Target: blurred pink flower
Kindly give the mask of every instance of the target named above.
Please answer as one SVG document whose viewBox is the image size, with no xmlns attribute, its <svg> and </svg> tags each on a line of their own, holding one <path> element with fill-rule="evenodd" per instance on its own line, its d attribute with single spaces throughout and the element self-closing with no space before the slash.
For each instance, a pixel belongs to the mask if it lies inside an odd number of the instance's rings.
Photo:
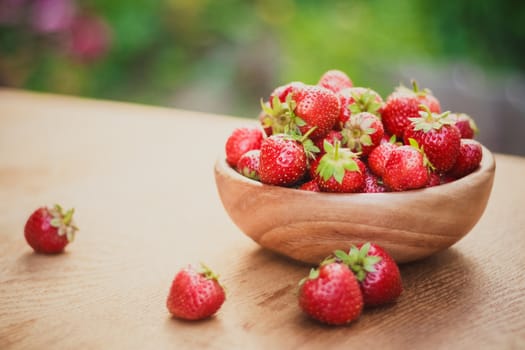
<svg viewBox="0 0 525 350">
<path fill-rule="evenodd" d="M 97 60 L 106 54 L 109 49 L 111 41 L 111 33 L 109 25 L 107 24 L 105 20 L 97 16 L 85 14 L 82 14 L 75 17 L 72 22 L 70 28 L 70 35 L 68 45 L 68 50 L 71 55 L 80 61 L 87 62 Z"/>
<path fill-rule="evenodd" d="M 74 1 L 70 0 L 34 0 L 34 2 L 31 14 L 31 26 L 37 31 L 43 33 L 51 33 L 64 31 L 71 25 L 76 9 Z"/>
<path fill-rule="evenodd" d="M 0 0 L 0 24 L 5 24 L 10 25 L 17 24 L 20 20 L 23 14 L 25 6 L 26 0 Z"/>
</svg>

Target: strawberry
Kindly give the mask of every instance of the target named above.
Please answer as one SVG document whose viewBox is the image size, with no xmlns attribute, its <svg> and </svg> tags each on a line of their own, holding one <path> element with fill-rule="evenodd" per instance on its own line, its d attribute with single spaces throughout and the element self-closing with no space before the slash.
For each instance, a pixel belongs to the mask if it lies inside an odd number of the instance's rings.
<svg viewBox="0 0 525 350">
<path fill-rule="evenodd" d="M 65 212 L 60 205 L 56 204 L 53 208 L 43 207 L 39 208 L 32 213 L 25 224 L 24 233 L 27 243 L 38 253 L 53 254 L 62 252 L 67 244 L 73 241 L 75 234 L 78 229 L 73 222 L 74 208 Z"/>
<path fill-rule="evenodd" d="M 441 176 L 437 173 L 433 171 L 430 171 L 429 174 L 429 180 L 426 186 L 426 187 L 430 187 L 437 186 L 441 184 Z"/>
<path fill-rule="evenodd" d="M 307 138 L 309 134 L 306 134 L 300 138 L 292 135 L 280 134 L 275 134 L 263 140 L 261 147 L 260 156 L 259 173 L 260 181 L 266 184 L 285 186 L 290 186 L 296 183 L 303 178 L 307 170 L 308 162 L 308 158 L 313 157 L 312 152 L 319 151 L 312 141 Z"/>
<path fill-rule="evenodd" d="M 364 179 L 365 183 L 364 187 L 363 192 L 368 193 L 381 193 L 386 192 L 386 189 L 381 179 L 369 170 L 368 166 L 365 171 Z"/>
<path fill-rule="evenodd" d="M 260 149 L 262 140 L 263 138 L 263 134 L 261 130 L 257 128 L 252 128 L 244 127 L 235 129 L 228 138 L 225 145 L 226 157 L 227 162 L 233 167 L 236 167 L 237 163 L 242 155 L 248 151 L 255 149 Z"/>
<path fill-rule="evenodd" d="M 340 143 L 343 139 L 343 136 L 340 131 L 332 130 L 323 138 L 320 138 L 314 141 L 314 143 L 320 150 L 320 152 L 324 154 L 324 142 L 325 140 L 329 142 L 329 143 L 333 145 L 336 141 L 340 141 Z"/>
<path fill-rule="evenodd" d="M 384 173 L 384 169 L 389 157 L 392 150 L 399 146 L 395 142 L 395 137 L 391 138 L 392 142 L 384 142 L 372 150 L 368 158 L 368 165 L 371 171 L 377 176 L 382 177 Z"/>
<path fill-rule="evenodd" d="M 339 128 L 343 126 L 349 118 L 351 114 L 354 114 L 362 112 L 368 112 L 380 117 L 380 113 L 379 112 L 383 104 L 383 100 L 379 94 L 373 90 L 361 87 L 354 87 L 341 90 L 337 93 L 340 101 L 340 111 L 336 127 Z"/>
<path fill-rule="evenodd" d="M 179 271 L 172 282 L 167 299 L 166 304 L 169 312 L 174 316 L 181 319 L 190 320 L 199 320 L 207 318 L 211 316 L 217 312 L 225 301 L 225 294 L 224 289 L 218 281 L 218 276 L 211 271 L 208 267 L 202 264 L 202 271 L 196 271 L 191 265 Z"/>
<path fill-rule="evenodd" d="M 335 93 L 323 87 L 303 84 L 294 88 L 286 94 L 286 98 L 283 103 L 278 96 L 273 96 L 269 106 L 261 101 L 261 106 L 264 112 L 268 117 L 263 120 L 263 126 L 272 128 L 273 133 L 288 133 L 305 135 L 309 130 L 316 128 L 311 135 L 311 139 L 317 139 L 326 136 L 330 130 L 332 130 L 337 120 L 339 111 L 339 99 Z"/>
<path fill-rule="evenodd" d="M 461 139 L 460 151 L 458 156 L 454 165 L 447 174 L 455 178 L 460 178 L 465 176 L 471 173 L 479 167 L 482 157 L 482 148 L 480 143 L 474 140 L 470 139 Z"/>
<path fill-rule="evenodd" d="M 361 112 L 356 114 L 352 114 L 344 125 L 341 133 L 343 136 L 343 142 L 351 151 L 360 153 L 364 156 L 366 156 L 381 143 L 384 133 L 383 125 L 380 119 L 376 115 L 366 112 Z"/>
<path fill-rule="evenodd" d="M 251 150 L 243 154 L 240 158 L 235 169 L 244 176 L 255 180 L 259 180 L 259 175 L 260 153 L 260 149 L 254 149 L 256 150 Z"/>
<path fill-rule="evenodd" d="M 455 114 L 457 113 L 452 113 L 447 117 L 454 122 L 454 124 L 459 130 L 461 134 L 461 138 L 473 139 L 478 132 L 478 128 L 472 117 L 464 113 Z"/>
<path fill-rule="evenodd" d="M 360 286 L 362 293 L 365 307 L 376 306 L 394 302 L 401 294 L 403 289 L 401 276 L 398 266 L 392 257 L 381 247 L 375 244 L 367 243 L 356 246 L 352 246 L 348 254 L 339 250 L 334 253 L 337 259 L 348 265 L 355 274 Z"/>
<path fill-rule="evenodd" d="M 329 142 L 325 142 L 324 147 L 326 154 L 322 156 L 316 170 L 317 175 L 316 180 L 322 192 L 337 192 L 341 193 L 360 192 L 364 189 L 364 180 L 365 166 L 363 162 L 357 158 L 357 155 L 346 148 L 340 148 L 340 142 L 336 141 L 332 146 Z"/>
<path fill-rule="evenodd" d="M 459 153 L 461 135 L 458 129 L 454 126 L 452 121 L 447 118 L 448 112 L 441 114 L 432 113 L 427 106 L 423 105 L 421 106 L 425 111 L 420 112 L 420 117 L 410 119 L 411 124 L 406 128 L 403 137 L 405 144 L 409 144 L 409 139 L 415 139 L 425 153 L 429 161 L 436 172 L 443 173 L 449 171 L 454 164 Z"/>
<path fill-rule="evenodd" d="M 415 81 L 412 81 L 413 85 L 413 91 L 403 86 L 398 87 L 387 99 L 381 111 L 382 120 L 384 124 L 385 131 L 389 134 L 395 135 L 399 138 L 403 137 L 404 130 L 410 123 L 410 118 L 419 118 L 420 105 L 426 105 L 433 113 L 440 113 L 440 106 L 438 101 L 428 89 L 420 91 Z"/>
<path fill-rule="evenodd" d="M 405 145 L 394 148 L 390 153 L 388 160 L 385 165 L 383 176 L 383 181 L 386 187 L 393 191 L 401 191 L 425 187 L 429 180 L 428 167 L 428 161 L 424 155 L 423 151 L 418 146 L 416 141 L 411 139 L 410 145 Z"/>
<path fill-rule="evenodd" d="M 311 180 L 302 184 L 298 189 L 303 190 L 315 192 L 320 192 L 320 189 L 318 185 L 316 180 L 314 179 L 315 180 Z"/>
<path fill-rule="evenodd" d="M 309 316 L 323 323 L 331 325 L 342 325 L 347 324 L 359 318 L 363 308 L 363 300 L 359 284 L 351 270 L 345 265 L 338 262 L 330 261 L 321 264 L 319 268 L 311 270 L 309 276 L 300 282 L 299 293 L 298 299 L 300 308 Z"/>
<path fill-rule="evenodd" d="M 336 93 L 341 90 L 345 88 L 349 88 L 353 86 L 352 82 L 348 75 L 342 71 L 338 70 L 329 70 L 322 75 L 317 85 L 321 86 L 330 90 Z"/>
</svg>

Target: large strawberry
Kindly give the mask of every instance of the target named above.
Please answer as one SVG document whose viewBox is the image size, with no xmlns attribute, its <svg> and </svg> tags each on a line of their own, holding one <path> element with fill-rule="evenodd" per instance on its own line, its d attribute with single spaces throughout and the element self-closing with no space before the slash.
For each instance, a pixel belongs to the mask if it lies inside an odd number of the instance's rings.
<svg viewBox="0 0 525 350">
<path fill-rule="evenodd" d="M 307 170 L 308 162 L 308 158 L 312 157 L 312 152 L 319 151 L 312 141 L 308 139 L 308 133 L 300 138 L 296 136 L 284 134 L 275 134 L 265 139 L 264 139 L 261 145 L 259 165 L 259 173 L 260 181 L 266 184 L 285 186 L 289 186 L 293 185 L 303 178 Z"/>
<path fill-rule="evenodd" d="M 337 120 L 339 112 L 339 99 L 335 93 L 321 86 L 303 85 L 292 89 L 286 96 L 285 102 L 281 102 L 277 96 L 274 96 L 269 107 L 266 103 L 261 103 L 263 110 L 269 117 L 263 120 L 263 127 L 272 127 L 274 133 L 286 133 L 305 134 L 310 130 L 315 128 L 311 135 L 311 139 L 317 139 L 326 136 L 334 126 Z"/>
<path fill-rule="evenodd" d="M 459 131 L 448 117 L 448 112 L 441 114 L 432 113 L 426 105 L 421 105 L 425 111 L 420 112 L 420 117 L 414 118 L 410 118 L 410 123 L 405 130 L 403 138 L 406 145 L 410 139 L 415 139 L 425 153 L 429 161 L 436 172 L 443 173 L 451 169 L 454 164 L 459 153 L 461 136 Z"/>
<path fill-rule="evenodd" d="M 343 136 L 343 143 L 352 151 L 361 153 L 362 156 L 366 156 L 375 148 L 380 144 L 384 134 L 383 124 L 381 122 L 380 118 L 375 115 L 368 112 L 359 112 L 361 113 L 352 114 L 344 125 L 341 133 Z"/>
<path fill-rule="evenodd" d="M 403 86 L 398 87 L 387 99 L 381 111 L 382 120 L 384 124 L 385 130 L 389 135 L 395 135 L 399 138 L 403 137 L 404 130 L 410 123 L 410 118 L 419 118 L 420 105 L 426 105 L 432 112 L 437 113 L 441 112 L 439 101 L 435 98 L 429 90 L 419 90 L 415 81 L 412 81 L 413 85 L 413 91 Z"/>
<path fill-rule="evenodd" d="M 330 261 L 322 264 L 318 269 L 312 269 L 308 277 L 302 280 L 300 283 L 299 295 L 298 299 L 300 308 L 311 317 L 323 323 L 334 325 L 342 325 L 347 324 L 359 318 L 363 308 L 363 300 L 361 290 L 356 278 L 350 269 L 342 263 Z"/>
<path fill-rule="evenodd" d="M 349 88 L 353 86 L 352 82 L 348 75 L 342 71 L 333 69 L 335 70 L 330 70 L 325 72 L 321 77 L 317 85 L 321 86 L 330 90 L 336 93 L 342 89 Z"/>
<path fill-rule="evenodd" d="M 482 159 L 482 148 L 480 143 L 474 140 L 470 139 L 461 139 L 460 151 L 458 156 L 454 165 L 449 171 L 446 175 L 452 176 L 454 178 L 460 178 L 465 176 L 471 173 L 478 168 Z"/>
<path fill-rule="evenodd" d="M 401 276 L 398 266 L 392 257 L 381 247 L 375 244 L 367 243 L 356 246 L 352 246 L 348 254 L 342 251 L 336 251 L 335 255 L 339 260 L 348 265 L 355 274 L 360 285 L 365 306 L 377 306 L 393 302 L 399 297 L 403 289 Z"/>
<path fill-rule="evenodd" d="M 225 301 L 225 293 L 223 288 L 218 281 L 218 276 L 203 264 L 202 271 L 196 271 L 193 267 L 189 266 L 179 271 L 172 282 L 166 303 L 169 312 L 175 317 L 188 320 L 200 320 L 211 316 L 216 313 Z"/>
<path fill-rule="evenodd" d="M 423 152 L 418 146 L 415 140 L 411 139 L 409 145 L 398 146 L 391 151 L 388 160 L 385 165 L 383 176 L 383 181 L 386 187 L 393 191 L 401 191 L 425 187 L 429 180 L 428 162 Z"/>
<path fill-rule="evenodd" d="M 45 207 L 39 208 L 31 214 L 26 223 L 24 229 L 25 238 L 28 244 L 38 253 L 53 254 L 62 252 L 67 244 L 73 241 L 75 234 L 78 229 L 73 221 L 74 208 L 65 212 L 60 205 L 56 204 L 53 208 Z"/>
<path fill-rule="evenodd" d="M 325 141 L 324 147 L 326 152 L 322 157 L 316 169 L 317 176 L 315 178 L 322 192 L 337 192 L 342 193 L 361 192 L 364 187 L 365 164 L 357 157 L 357 155 L 346 148 L 341 148 L 338 140 L 333 146 L 329 142 Z"/>
<path fill-rule="evenodd" d="M 235 168 L 241 156 L 248 151 L 255 149 L 259 149 L 261 145 L 263 138 L 263 134 L 261 130 L 257 128 L 244 127 L 242 128 L 238 128 L 233 131 L 228 138 L 225 145 L 226 159 L 228 164 Z"/>
</svg>

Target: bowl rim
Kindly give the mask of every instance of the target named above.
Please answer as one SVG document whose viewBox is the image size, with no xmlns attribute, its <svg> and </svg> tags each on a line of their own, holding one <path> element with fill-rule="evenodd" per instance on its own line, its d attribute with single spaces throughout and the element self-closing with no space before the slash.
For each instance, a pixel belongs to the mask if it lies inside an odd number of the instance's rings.
<svg viewBox="0 0 525 350">
<path fill-rule="evenodd" d="M 494 156 L 490 150 L 480 143 L 482 148 L 482 159 L 478 168 L 471 173 L 463 177 L 450 182 L 434 186 L 402 191 L 396 191 L 376 193 L 361 192 L 351 193 L 341 193 L 319 192 L 301 190 L 296 187 L 289 187 L 266 184 L 242 175 L 226 162 L 226 157 L 223 151 L 217 158 L 215 164 L 215 170 L 228 176 L 234 180 L 250 186 L 264 188 L 270 188 L 275 191 L 277 190 L 282 191 L 284 196 L 288 193 L 292 194 L 304 193 L 305 195 L 330 196 L 335 196 L 342 198 L 358 196 L 362 197 L 367 196 L 371 196 L 375 197 L 408 194 L 406 193 L 415 194 L 421 192 L 432 192 L 444 190 L 444 188 L 453 190 L 453 187 L 462 186 L 465 182 L 469 182 L 474 178 L 482 176 L 487 172 L 495 172 L 496 164 Z"/>
</svg>

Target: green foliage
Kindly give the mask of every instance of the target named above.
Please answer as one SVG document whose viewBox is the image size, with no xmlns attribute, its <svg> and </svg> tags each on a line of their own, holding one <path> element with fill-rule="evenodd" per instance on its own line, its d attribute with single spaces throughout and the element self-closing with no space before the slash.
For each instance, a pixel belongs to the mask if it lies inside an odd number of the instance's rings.
<svg viewBox="0 0 525 350">
<path fill-rule="evenodd" d="M 173 98 L 185 90 L 197 93 L 204 85 L 216 100 L 226 99 L 224 112 L 252 117 L 258 114 L 260 98 L 266 99 L 274 87 L 294 79 L 315 84 L 324 71 L 335 68 L 346 71 L 357 86 L 372 87 L 384 97 L 397 82 L 385 81 L 384 75 L 401 62 L 434 61 L 465 58 L 496 68 L 525 69 L 525 26 L 524 4 L 490 0 L 435 3 L 436 2 L 411 0 L 396 2 L 381 0 L 368 1 L 256 0 L 248 1 L 234 0 L 214 1 L 210 0 L 124 1 L 91 0 L 78 2 L 78 6 L 104 19 L 111 30 L 109 51 L 97 60 L 82 63 L 61 52 L 60 37 L 33 33 L 26 22 L 16 25 L 0 24 L 0 84 L 38 90 L 173 106 Z M 191 108 L 206 109 L 206 101 Z"/>
</svg>

